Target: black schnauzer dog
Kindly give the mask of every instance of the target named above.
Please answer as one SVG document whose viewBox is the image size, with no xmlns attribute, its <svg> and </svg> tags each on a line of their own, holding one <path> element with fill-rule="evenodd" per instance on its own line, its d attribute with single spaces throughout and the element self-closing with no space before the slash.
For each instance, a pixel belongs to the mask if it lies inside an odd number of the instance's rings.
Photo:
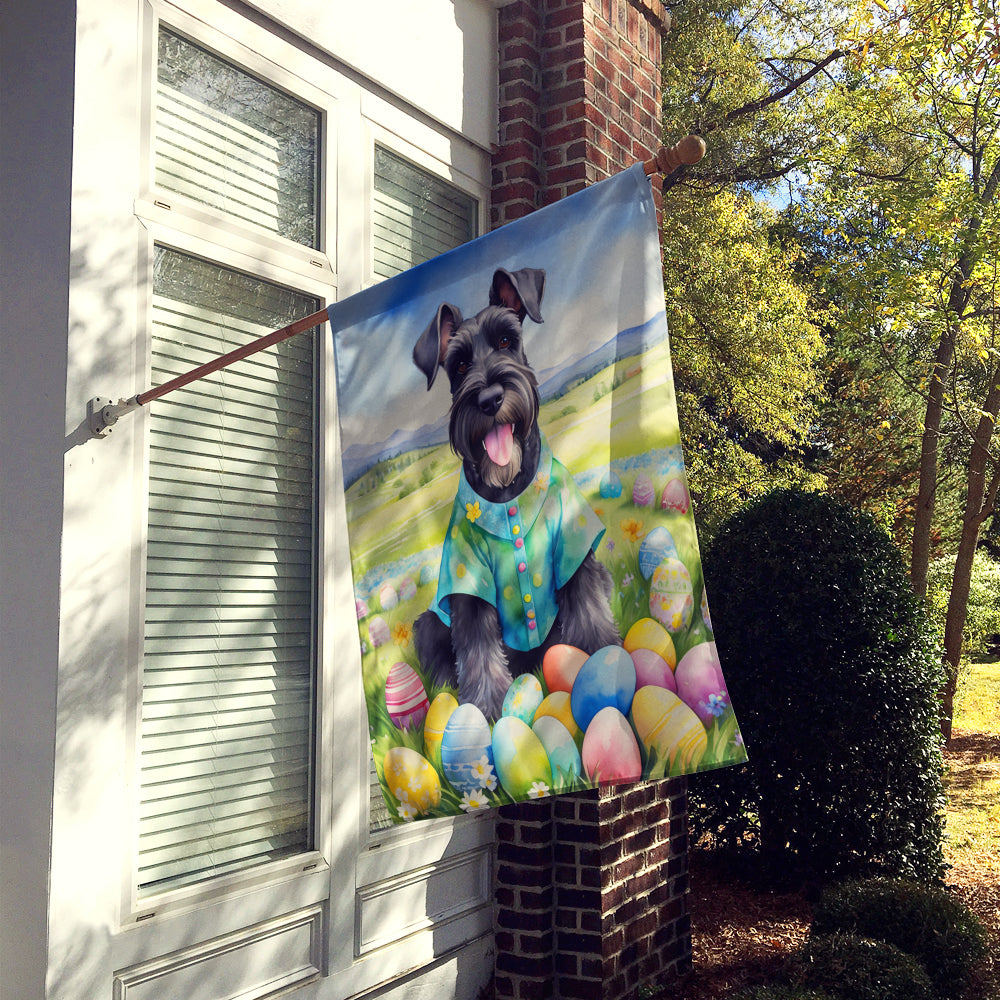
<svg viewBox="0 0 1000 1000">
<path fill-rule="evenodd" d="M 539 398 L 537 381 L 524 353 L 522 323 L 526 316 L 539 323 L 545 272 L 538 269 L 495 272 L 486 309 L 465 320 L 456 306 L 444 302 L 414 348 L 413 359 L 431 386 L 440 366 L 449 378 L 452 397 L 449 432 L 451 446 L 462 461 L 462 477 L 442 555 L 436 602 L 415 623 L 415 647 L 421 663 L 439 682 L 457 685 L 460 701 L 475 703 L 488 718 L 499 718 L 505 694 L 514 676 L 537 669 L 547 648 L 562 642 L 590 652 L 622 642 L 609 605 L 612 577 L 593 555 L 604 529 L 563 466 L 553 457 L 538 427 Z"/>
</svg>

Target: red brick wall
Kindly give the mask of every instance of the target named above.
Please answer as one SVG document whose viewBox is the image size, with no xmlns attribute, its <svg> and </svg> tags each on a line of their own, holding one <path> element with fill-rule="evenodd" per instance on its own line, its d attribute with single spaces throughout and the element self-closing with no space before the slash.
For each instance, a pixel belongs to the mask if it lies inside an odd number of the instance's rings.
<svg viewBox="0 0 1000 1000">
<path fill-rule="evenodd" d="M 499 10 L 499 73 L 500 93 L 498 146 L 493 158 L 492 224 L 494 228 L 569 194 L 652 155 L 660 142 L 659 102 L 660 98 L 659 70 L 662 32 L 669 20 L 661 0 L 516 0 Z"/>
<path fill-rule="evenodd" d="M 611 1000 L 631 996 L 639 986 L 676 977 L 691 966 L 690 929 L 687 907 L 687 810 L 684 778 L 611 788 L 503 808 L 499 819 L 495 892 L 496 996 L 504 998 L 597 998 Z M 515 0 L 499 9 L 499 135 L 493 162 L 492 223 L 495 228 L 653 155 L 661 140 L 659 67 L 662 36 L 669 19 L 660 0 Z"/>
</svg>

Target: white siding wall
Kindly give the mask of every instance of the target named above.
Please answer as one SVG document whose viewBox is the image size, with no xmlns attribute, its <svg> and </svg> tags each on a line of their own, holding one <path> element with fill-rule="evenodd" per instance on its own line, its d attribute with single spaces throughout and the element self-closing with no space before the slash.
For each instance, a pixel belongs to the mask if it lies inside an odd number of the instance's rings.
<svg viewBox="0 0 1000 1000">
<path fill-rule="evenodd" d="M 493 40 L 496 16 L 494 0 L 368 0 L 362 5 L 353 0 L 250 0 L 250 4 L 275 18 L 393 94 L 486 149 L 496 141 L 497 94 Z"/>
<path fill-rule="evenodd" d="M 56 666 L 58 661 L 59 545 L 63 515 L 63 469 L 70 199 L 70 173 L 72 148 L 74 20 L 72 6 L 58 0 L 40 0 L 33 4 L 0 4 L 0 190 L 4 206 L 0 214 L 0 565 L 0 981 L 4 997 L 41 997 L 46 965 L 47 896 L 55 737 Z"/>
<path fill-rule="evenodd" d="M 327 686 L 322 738 L 348 757 L 321 765 L 328 789 L 320 801 L 322 863 L 307 873 L 293 866 L 216 898 L 174 899 L 168 913 L 138 908 L 129 893 L 133 844 L 137 676 L 141 639 L 139 588 L 146 427 L 141 413 L 125 416 L 103 441 L 88 436 L 86 403 L 93 396 L 125 397 L 147 387 L 148 248 L 171 233 L 169 213 L 142 201 L 149 164 L 142 151 L 143 108 L 149 103 L 150 16 L 178 8 L 142 0 L 77 0 L 76 24 L 60 0 L 2 6 L 3 84 L 2 399 L 2 704 L 0 809 L 3 991 L 24 1000 L 207 1000 L 271 996 L 289 984 L 313 977 L 295 996 L 335 1000 L 382 983 L 398 983 L 399 996 L 473 996 L 490 970 L 488 855 L 482 822 L 427 824 L 421 835 L 370 843 L 362 804 L 368 769 L 360 734 L 360 679 L 346 670 L 336 698 Z M 347 85 L 334 98 L 352 110 L 336 123 L 358 150 L 382 141 L 470 188 L 488 185 L 486 150 L 495 132 L 495 12 L 488 0 L 436 0 L 432 3 L 263 0 L 255 5 L 337 58 L 323 65 Z M 370 262 L 358 255 L 368 223 L 358 214 L 348 228 L 338 219 L 338 240 L 310 295 L 349 294 L 373 280 Z M 333 651 L 356 647 L 351 597 L 344 574 L 331 569 L 325 584 L 325 683 L 342 676 Z M 177 4 L 195 27 L 207 17 L 238 48 L 249 20 L 214 0 Z M 341 197 L 360 198 L 366 162 L 357 156 L 326 178 Z M 266 57 L 281 65 L 289 43 L 276 41 Z M 397 929 L 376 925 L 387 908 L 402 919 Z M 226 263 L 237 267 L 244 249 L 235 238 Z M 327 536 L 334 534 L 335 501 L 327 499 Z M 335 442 L 328 436 L 325 455 L 334 469 Z M 281 253 L 267 265 L 281 278 Z M 432 35 L 433 51 L 414 42 Z"/>
</svg>

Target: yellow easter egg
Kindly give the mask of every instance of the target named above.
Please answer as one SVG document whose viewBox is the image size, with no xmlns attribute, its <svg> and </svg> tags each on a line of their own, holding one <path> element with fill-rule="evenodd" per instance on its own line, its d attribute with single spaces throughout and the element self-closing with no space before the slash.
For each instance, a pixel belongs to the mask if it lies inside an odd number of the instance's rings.
<svg viewBox="0 0 1000 1000">
<path fill-rule="evenodd" d="M 624 649 L 630 653 L 640 648 L 650 650 L 656 653 L 674 669 L 677 663 L 676 651 L 671 635 L 660 623 L 649 617 L 638 620 L 629 630 L 624 641 Z"/>
<path fill-rule="evenodd" d="M 413 818 L 414 814 L 423 814 L 440 803 L 442 791 L 439 777 L 433 766 L 421 755 L 408 747 L 394 747 L 385 754 L 383 768 L 386 782 L 397 801 L 400 816 L 405 819 Z"/>
<path fill-rule="evenodd" d="M 641 688 L 635 694 L 631 709 L 632 724 L 647 750 L 655 750 L 659 761 L 668 761 L 667 770 L 688 772 L 696 769 L 707 749 L 707 737 L 705 728 L 695 713 L 673 692 L 661 687 L 649 685 Z"/>
<path fill-rule="evenodd" d="M 571 694 L 567 691 L 555 691 L 545 697 L 535 712 L 533 722 L 544 716 L 552 716 L 562 723 L 570 733 L 578 745 L 582 742 L 583 735 L 571 712 Z"/>
<path fill-rule="evenodd" d="M 451 715 L 458 706 L 458 700 L 448 692 L 441 692 L 432 701 L 428 710 L 423 729 L 425 755 L 437 769 L 441 770 L 441 743 L 444 730 Z"/>
</svg>

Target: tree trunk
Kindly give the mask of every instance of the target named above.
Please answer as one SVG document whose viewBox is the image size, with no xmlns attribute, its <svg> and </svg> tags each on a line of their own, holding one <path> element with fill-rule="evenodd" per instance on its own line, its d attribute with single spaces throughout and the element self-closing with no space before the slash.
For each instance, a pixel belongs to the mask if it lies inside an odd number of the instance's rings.
<svg viewBox="0 0 1000 1000">
<path fill-rule="evenodd" d="M 985 186 L 980 191 L 976 183 L 978 205 L 966 225 L 961 256 L 957 261 L 956 273 L 950 288 L 946 316 L 947 328 L 937 349 L 931 374 L 921 447 L 920 475 L 912 541 L 910 574 L 913 587 L 921 597 L 926 596 L 927 578 L 930 555 L 930 545 L 937 479 L 937 455 L 944 396 L 944 378 L 951 366 L 954 355 L 957 332 L 970 298 L 969 281 L 972 271 L 975 244 L 981 228 L 985 212 L 992 205 L 1000 188 L 1000 158 L 994 164 Z M 974 173 L 977 178 L 982 151 L 974 159 Z"/>
<path fill-rule="evenodd" d="M 954 703 L 974 560 L 982 523 L 992 514 L 1000 481 L 1000 466 L 990 458 L 989 449 L 1000 404 L 1000 373 L 994 373 L 984 406 L 984 410 L 975 433 L 969 461 L 966 499 L 961 534 L 949 598 L 944 637 L 944 663 L 946 671 L 945 685 L 941 694 L 941 732 L 947 741 L 951 738 Z M 987 479 L 991 463 L 994 467 L 992 480 Z"/>
<path fill-rule="evenodd" d="M 950 322 L 936 350 L 930 379 L 921 445 L 918 491 L 912 539 L 910 577 L 915 592 L 922 598 L 926 596 L 932 526 L 937 482 L 937 454 L 944 399 L 944 378 L 952 362 L 955 346 L 955 330 Z"/>
</svg>

